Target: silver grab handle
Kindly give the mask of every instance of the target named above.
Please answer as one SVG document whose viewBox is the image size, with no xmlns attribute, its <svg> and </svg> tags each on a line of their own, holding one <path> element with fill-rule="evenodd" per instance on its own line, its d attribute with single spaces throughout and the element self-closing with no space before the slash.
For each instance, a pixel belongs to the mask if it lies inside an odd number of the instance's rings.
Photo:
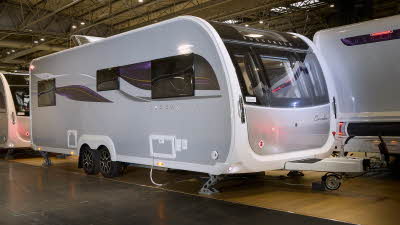
<svg viewBox="0 0 400 225">
<path fill-rule="evenodd" d="M 13 111 L 11 115 L 12 120 L 12 124 L 15 125 L 16 121 L 15 114 Z"/>
<path fill-rule="evenodd" d="M 240 118 L 242 123 L 245 123 L 245 112 L 243 103 L 243 99 L 242 96 L 239 96 L 239 100 L 238 105 L 239 105 L 238 110 L 238 114 Z"/>
</svg>

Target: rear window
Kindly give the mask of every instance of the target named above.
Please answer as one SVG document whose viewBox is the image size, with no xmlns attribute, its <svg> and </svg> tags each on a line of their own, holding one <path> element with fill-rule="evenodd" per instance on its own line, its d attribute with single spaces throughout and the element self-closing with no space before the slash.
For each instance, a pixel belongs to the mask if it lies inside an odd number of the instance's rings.
<svg viewBox="0 0 400 225">
<path fill-rule="evenodd" d="M 55 79 L 50 79 L 48 80 L 44 80 L 38 81 L 38 105 L 39 107 L 54 106 L 56 105 L 56 92 Z"/>
</svg>

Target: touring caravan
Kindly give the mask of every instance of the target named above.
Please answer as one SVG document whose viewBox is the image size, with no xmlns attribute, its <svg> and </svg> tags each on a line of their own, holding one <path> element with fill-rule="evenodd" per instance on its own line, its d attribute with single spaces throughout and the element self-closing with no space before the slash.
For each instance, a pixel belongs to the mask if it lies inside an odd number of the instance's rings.
<svg viewBox="0 0 400 225">
<path fill-rule="evenodd" d="M 35 149 L 40 151 L 79 155 L 79 165 L 88 174 L 102 173 L 106 177 L 118 176 L 122 162 L 202 172 L 212 175 L 206 184 L 214 184 L 216 175 L 255 172 L 282 169 L 294 170 L 298 168 L 327 171 L 346 172 L 362 170 L 362 161 L 353 158 L 350 163 L 342 159 L 320 160 L 330 155 L 334 139 L 332 133 L 336 130 L 330 98 L 330 92 L 335 90 L 328 85 L 330 76 L 313 43 L 302 35 L 260 30 L 206 21 L 196 17 L 182 16 L 33 60 L 30 67 L 31 84 L 32 141 Z M 205 185 L 206 191 L 211 189 Z"/>
<path fill-rule="evenodd" d="M 400 154 L 400 92 L 398 88 L 400 81 L 400 15 L 390 17 L 319 31 L 314 35 L 314 42 L 331 69 L 332 79 L 336 88 L 335 105 L 335 116 L 337 120 L 337 145 L 338 149 L 346 143 L 343 151 L 358 152 L 380 152 L 385 155 L 387 160 L 389 154 Z"/>
<path fill-rule="evenodd" d="M 29 95 L 29 75 L 23 74 L 0 73 L 0 148 L 3 149 L 30 148 L 30 119 L 29 115 L 30 113 L 29 104 L 30 100 Z"/>
</svg>

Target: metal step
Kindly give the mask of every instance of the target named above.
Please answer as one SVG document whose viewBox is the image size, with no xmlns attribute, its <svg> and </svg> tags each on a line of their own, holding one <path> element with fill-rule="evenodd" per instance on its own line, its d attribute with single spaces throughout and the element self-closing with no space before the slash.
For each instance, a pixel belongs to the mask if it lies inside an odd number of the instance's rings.
<svg viewBox="0 0 400 225">
<path fill-rule="evenodd" d="M 306 171 L 316 171 L 324 172 L 347 173 L 354 173 L 363 172 L 367 169 L 369 160 L 360 158 L 344 157 L 334 157 L 330 158 L 321 159 L 311 158 L 307 159 L 285 162 L 285 170 Z"/>
</svg>

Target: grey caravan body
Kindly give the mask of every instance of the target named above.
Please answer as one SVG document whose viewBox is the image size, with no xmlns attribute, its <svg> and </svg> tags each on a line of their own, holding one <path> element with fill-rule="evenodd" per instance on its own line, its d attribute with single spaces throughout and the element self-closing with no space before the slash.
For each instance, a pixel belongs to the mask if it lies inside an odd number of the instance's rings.
<svg viewBox="0 0 400 225">
<path fill-rule="evenodd" d="M 330 104 L 324 77 L 326 64 L 318 60 L 311 41 L 299 35 L 248 29 L 207 22 L 196 17 L 184 16 L 162 22 L 71 49 L 33 60 L 31 66 L 32 138 L 35 149 L 57 153 L 79 154 L 82 146 L 87 144 L 93 150 L 105 145 L 109 150 L 113 161 L 118 161 L 218 174 L 253 172 L 284 168 L 285 161 L 328 156 L 333 142 Z M 271 81 L 267 82 L 266 72 L 271 71 Z"/>
<path fill-rule="evenodd" d="M 30 128 L 29 105 L 29 76 L 26 74 L 12 74 L 0 73 L 0 148 L 5 149 L 26 148 L 30 147 Z"/>
<path fill-rule="evenodd" d="M 399 88 L 400 78 L 400 15 L 334 28 L 317 32 L 314 37 L 314 42 L 329 65 L 332 74 L 332 78 L 336 91 L 337 124 L 338 128 L 338 147 L 348 136 L 357 136 L 345 146 L 345 151 L 380 151 L 377 145 L 381 142 L 377 136 L 381 135 L 386 142 L 388 148 L 391 153 L 400 153 L 399 139 L 400 135 L 400 92 Z"/>
</svg>

